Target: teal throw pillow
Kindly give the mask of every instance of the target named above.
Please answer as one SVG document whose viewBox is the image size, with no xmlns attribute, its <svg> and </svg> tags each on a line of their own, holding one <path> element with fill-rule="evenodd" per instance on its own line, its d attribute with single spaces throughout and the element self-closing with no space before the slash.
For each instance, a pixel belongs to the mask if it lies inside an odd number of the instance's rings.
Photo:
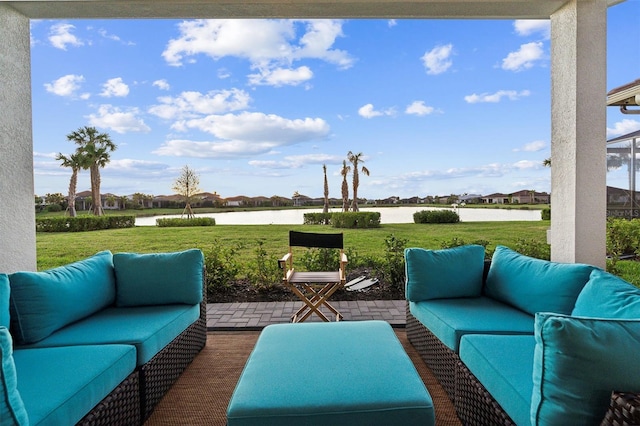
<svg viewBox="0 0 640 426">
<path fill-rule="evenodd" d="M 566 314 L 571 313 L 580 292 L 589 279 L 590 274 L 596 267 L 584 264 L 557 263 L 525 256 L 504 246 L 498 246 L 494 253 L 486 282 L 485 292 L 487 296 L 509 304 L 523 311 L 533 315 L 537 312 L 552 312 Z"/>
<path fill-rule="evenodd" d="M 548 313 L 537 313 L 535 321 L 535 345 L 531 415 L 531 425 L 589 425 L 600 424 L 608 408 L 612 391 L 640 392 L 640 365 L 637 360 L 640 349 L 640 320 L 622 320 L 573 317 Z"/>
<path fill-rule="evenodd" d="M 144 254 L 126 253 L 115 253 L 114 258 L 117 292 L 117 306 L 142 306 L 147 305 L 184 304 L 194 305 L 202 302 L 203 292 L 203 279 L 204 257 L 201 251 L 197 249 L 192 249 L 181 252 Z"/>
<path fill-rule="evenodd" d="M 5 274 L 0 274 L 0 326 L 9 327 L 10 325 L 10 310 L 9 306 L 10 294 L 10 285 L 8 276 Z"/>
<path fill-rule="evenodd" d="M 60 267 L 41 272 L 16 272 L 9 276 L 11 291 L 10 300 L 12 333 L 16 341 L 20 344 L 34 343 L 45 338 L 65 326 L 99 311 L 115 302 L 116 291 L 111 251 L 103 251 L 89 258 Z"/>
<path fill-rule="evenodd" d="M 631 284 L 616 276 L 601 270 L 595 270 L 590 274 L 590 279 L 585 286 L 578 297 L 572 315 L 577 316 L 621 319 L 625 318 L 630 319 L 640 319 L 640 290 Z"/>
<path fill-rule="evenodd" d="M 419 248 L 409 248 L 405 250 L 406 286 L 406 295 L 407 299 L 414 302 L 434 299 L 449 298 L 476 297 L 481 295 L 483 282 L 484 260 L 484 247 L 477 245 L 468 245 L 448 249 L 436 250 L 430 250 Z"/>
<path fill-rule="evenodd" d="M 17 379 L 15 366 L 13 358 L 13 352 L 11 335 L 6 327 L 0 326 L 0 424 L 10 426 L 25 426 L 29 424 L 28 420 L 28 416 L 21 397 L 17 388 Z"/>
</svg>

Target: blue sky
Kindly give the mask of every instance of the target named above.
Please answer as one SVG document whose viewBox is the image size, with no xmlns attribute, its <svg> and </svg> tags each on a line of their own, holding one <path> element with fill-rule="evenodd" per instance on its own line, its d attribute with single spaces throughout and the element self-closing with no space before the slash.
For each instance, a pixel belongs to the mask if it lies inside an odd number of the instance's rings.
<svg viewBox="0 0 640 426">
<path fill-rule="evenodd" d="M 31 21 L 35 194 L 66 193 L 70 172 L 54 160 L 56 152 L 71 153 L 76 147 L 65 136 L 82 126 L 93 126 L 109 134 L 118 147 L 102 174 L 102 191 L 123 195 L 139 192 L 156 195 L 169 194 L 182 166 L 188 165 L 200 174 L 200 189 L 227 197 L 239 195 L 291 196 L 295 191 L 313 197 L 323 196 L 323 163 L 327 165 L 331 197 L 340 198 L 340 169 L 348 151 L 361 152 L 370 176 L 360 176 L 359 196 L 369 199 L 470 193 L 483 194 L 531 189 L 550 192 L 550 170 L 541 164 L 550 154 L 550 46 L 548 21 L 480 20 L 342 20 L 330 21 L 244 20 L 76 20 L 54 21 Z M 635 30 L 640 26 L 640 0 L 630 0 L 608 10 L 608 90 L 640 78 L 640 37 Z M 617 108 L 607 108 L 607 134 L 609 138 L 640 129 L 640 116 L 622 115 Z M 625 185 L 626 171 L 610 172 L 610 184 Z M 78 191 L 90 188 L 88 171 L 80 174 Z"/>
</svg>

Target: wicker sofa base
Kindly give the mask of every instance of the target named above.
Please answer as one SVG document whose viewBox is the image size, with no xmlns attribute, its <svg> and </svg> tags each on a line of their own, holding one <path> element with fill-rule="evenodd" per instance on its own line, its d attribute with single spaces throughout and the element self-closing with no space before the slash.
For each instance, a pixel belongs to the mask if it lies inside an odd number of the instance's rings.
<svg viewBox="0 0 640 426">
<path fill-rule="evenodd" d="M 155 407 L 184 370 L 206 344 L 206 316 L 201 314 L 199 319 L 178 336 L 157 354 L 140 368 L 140 390 L 142 421 L 148 419 Z"/>
<path fill-rule="evenodd" d="M 124 426 L 141 424 L 139 372 L 137 370 L 132 373 L 117 387 L 99 403 L 84 417 L 76 424 L 84 426 L 98 426 L 105 425 Z"/>
<path fill-rule="evenodd" d="M 408 338 L 425 363 L 432 371 L 439 382 L 448 395 L 452 402 L 455 402 L 455 378 L 456 366 L 459 361 L 459 356 L 445 345 L 428 329 L 409 312 L 409 305 L 407 302 L 406 327 L 406 333 Z"/>
</svg>

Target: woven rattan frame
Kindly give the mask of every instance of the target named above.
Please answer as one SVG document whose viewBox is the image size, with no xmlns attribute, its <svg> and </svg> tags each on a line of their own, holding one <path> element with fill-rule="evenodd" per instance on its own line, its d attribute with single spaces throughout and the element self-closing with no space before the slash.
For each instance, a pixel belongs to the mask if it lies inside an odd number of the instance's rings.
<svg viewBox="0 0 640 426">
<path fill-rule="evenodd" d="M 129 376 L 77 423 L 78 425 L 89 426 L 111 425 L 118 426 L 136 425 L 141 423 L 140 391 L 139 380 L 139 373 L 137 370 L 132 373 Z"/>
<path fill-rule="evenodd" d="M 452 401 L 455 401 L 455 377 L 456 365 L 459 360 L 458 355 L 445 345 L 428 329 L 410 313 L 409 304 L 407 301 L 406 327 L 406 331 L 408 339 L 416 349 L 425 363 L 432 371 Z"/>
<path fill-rule="evenodd" d="M 610 406 L 600 426 L 623 426 L 640 425 L 640 394 L 614 391 L 611 395 Z"/>
</svg>

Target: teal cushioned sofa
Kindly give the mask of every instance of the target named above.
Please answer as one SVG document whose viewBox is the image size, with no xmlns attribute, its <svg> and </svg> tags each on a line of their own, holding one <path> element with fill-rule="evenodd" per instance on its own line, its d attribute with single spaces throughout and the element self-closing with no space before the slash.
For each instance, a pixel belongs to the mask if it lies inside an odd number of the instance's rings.
<svg viewBox="0 0 640 426">
<path fill-rule="evenodd" d="M 192 249 L 180 252 L 145 254 L 100 252 L 86 259 L 43 272 L 18 272 L 8 275 L 0 273 L 0 342 L 2 365 L 0 403 L 1 425 L 120 424 L 142 424 L 149 416 L 158 402 L 206 342 L 206 303 L 203 296 L 204 280 L 204 259 L 201 250 Z"/>
<path fill-rule="evenodd" d="M 540 425 L 597 424 L 605 418 L 614 391 L 640 393 L 640 369 L 634 359 L 640 347 L 640 290 L 619 278 L 590 265 L 557 263 L 528 257 L 502 246 L 497 247 L 491 261 L 484 261 L 484 249 L 479 246 L 465 246 L 452 249 L 436 250 L 406 249 L 407 336 L 448 393 L 463 424 L 495 424 Z"/>
</svg>

